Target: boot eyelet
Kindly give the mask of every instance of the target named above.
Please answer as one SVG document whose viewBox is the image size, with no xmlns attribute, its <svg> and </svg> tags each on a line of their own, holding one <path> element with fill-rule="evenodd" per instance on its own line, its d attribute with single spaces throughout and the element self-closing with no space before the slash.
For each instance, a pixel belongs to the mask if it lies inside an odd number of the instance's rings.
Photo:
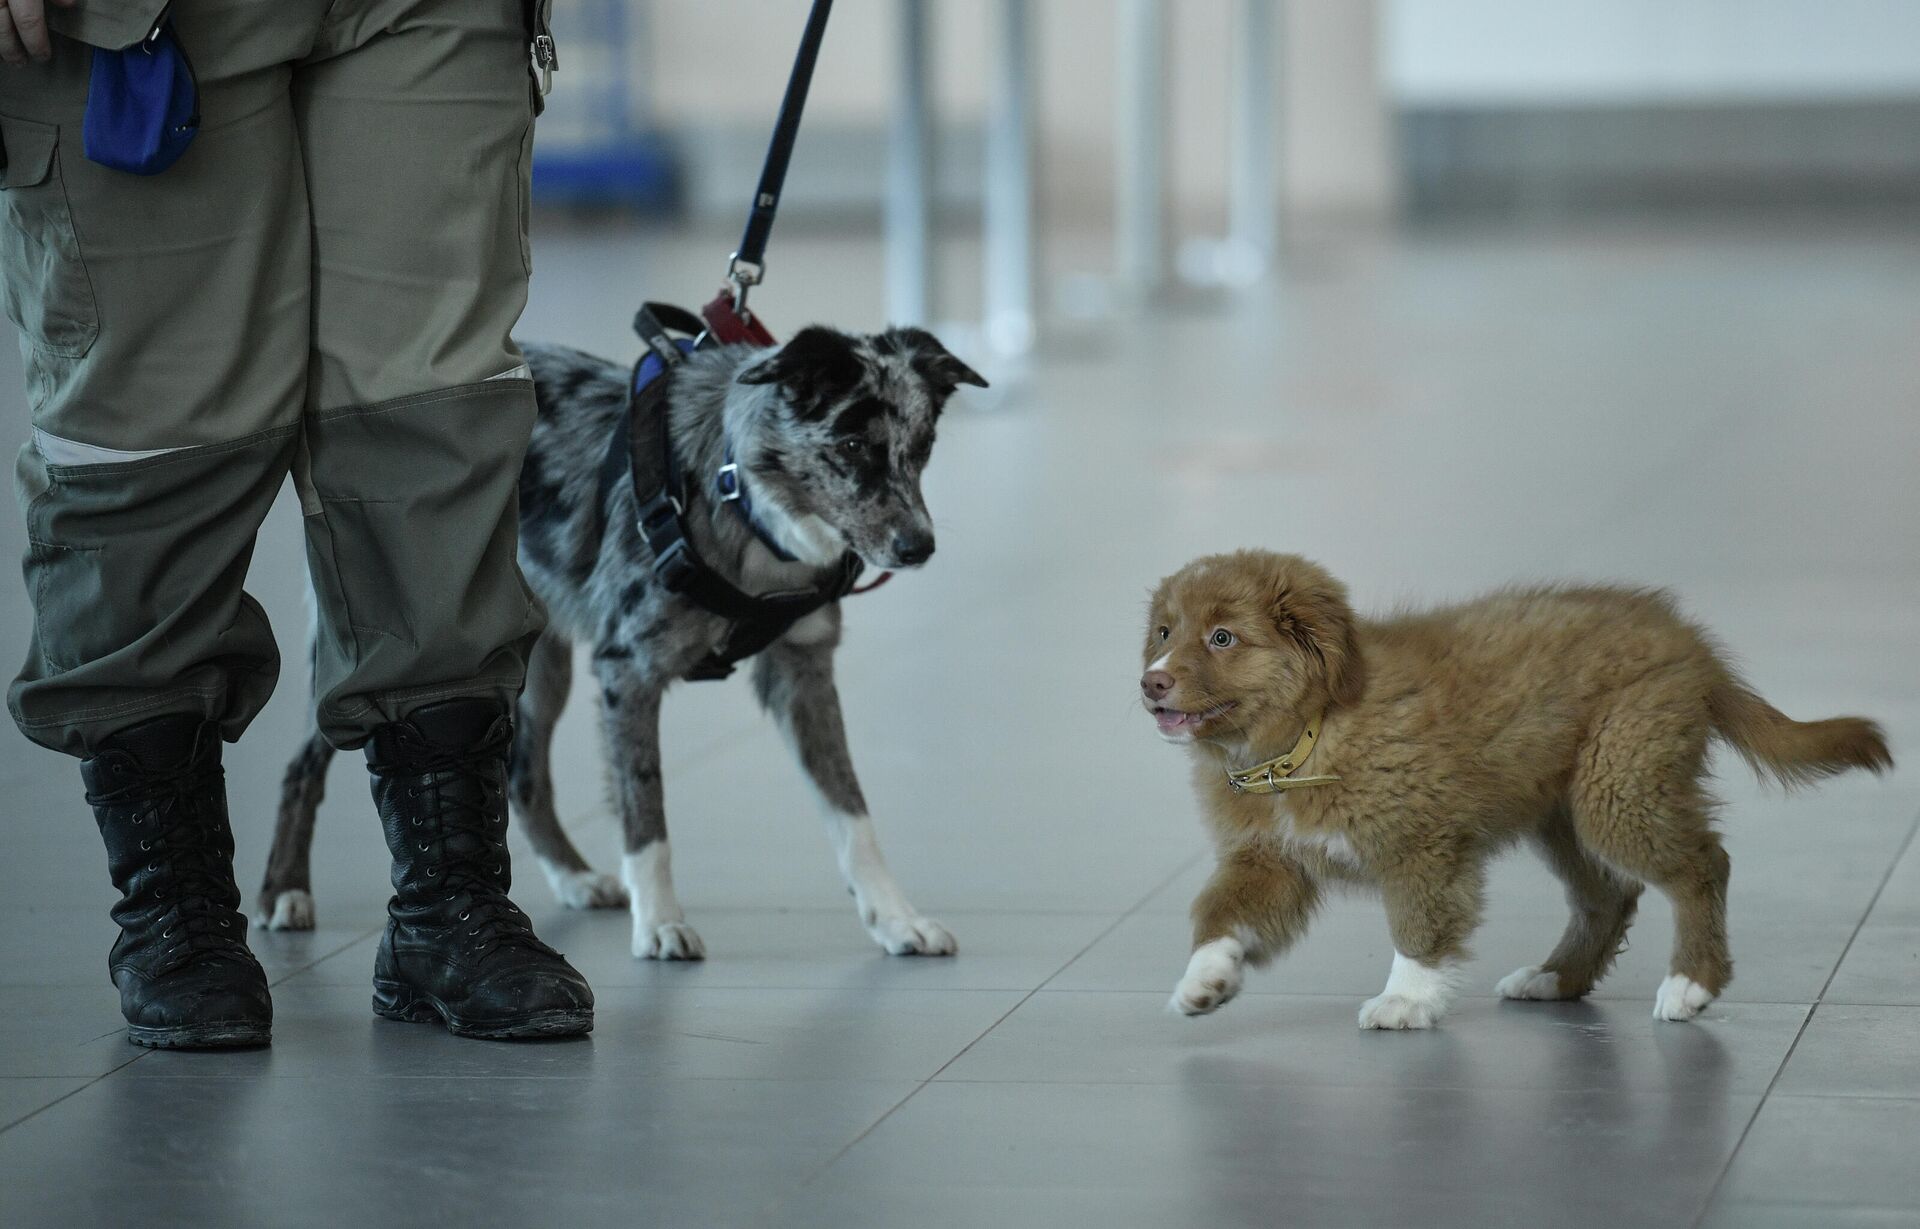
<svg viewBox="0 0 1920 1229">
<path fill-rule="evenodd" d="M 429 850 L 429 844 L 420 844 L 418 847 L 419 851 L 426 852 Z"/>
<path fill-rule="evenodd" d="M 495 864 L 492 868 L 491 874 L 501 874 L 504 868 L 499 864 Z"/>
<path fill-rule="evenodd" d="M 470 911 L 464 912 L 460 915 L 458 920 L 463 921 L 469 920 L 470 916 Z"/>
<path fill-rule="evenodd" d="M 143 840 L 140 844 L 140 849 L 143 851 L 151 851 L 151 844 L 148 842 Z"/>
<path fill-rule="evenodd" d="M 132 826 L 141 826 L 144 821 L 142 817 L 136 816 L 131 820 Z"/>
<path fill-rule="evenodd" d="M 173 932 L 173 928 L 169 928 L 163 931 L 162 938 L 165 939 L 170 938 Z"/>
<path fill-rule="evenodd" d="M 424 821 L 417 817 L 411 820 L 412 827 L 423 827 Z"/>
<path fill-rule="evenodd" d="M 427 872 L 428 877 L 436 877 L 438 873 L 437 868 L 429 868 Z"/>
<path fill-rule="evenodd" d="M 467 931 L 469 937 L 477 936 L 479 932 L 478 927 Z"/>
<path fill-rule="evenodd" d="M 157 863 L 149 863 L 146 869 L 150 872 L 157 872 Z"/>
</svg>

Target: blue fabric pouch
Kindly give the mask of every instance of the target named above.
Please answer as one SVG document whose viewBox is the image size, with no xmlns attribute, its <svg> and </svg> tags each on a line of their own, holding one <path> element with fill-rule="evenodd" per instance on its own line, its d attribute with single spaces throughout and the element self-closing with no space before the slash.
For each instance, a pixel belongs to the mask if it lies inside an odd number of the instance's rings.
<svg viewBox="0 0 1920 1229">
<path fill-rule="evenodd" d="M 147 39 L 121 50 L 94 49 L 83 127 L 85 156 L 92 162 L 135 174 L 155 175 L 169 168 L 189 147 L 200 126 L 198 87 L 191 65 L 175 36 L 170 17 L 158 24 Z"/>
</svg>

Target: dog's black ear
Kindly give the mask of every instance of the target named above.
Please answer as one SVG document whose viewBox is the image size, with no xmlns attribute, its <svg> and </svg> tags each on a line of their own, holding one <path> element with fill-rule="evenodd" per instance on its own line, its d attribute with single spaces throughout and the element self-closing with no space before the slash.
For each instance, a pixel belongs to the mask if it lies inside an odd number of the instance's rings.
<svg viewBox="0 0 1920 1229">
<path fill-rule="evenodd" d="M 1295 557 L 1278 557 L 1270 581 L 1269 609 L 1277 631 L 1295 642 L 1322 668 L 1329 700 L 1337 706 L 1358 700 L 1364 688 L 1364 667 L 1358 649 L 1355 618 L 1344 586 L 1316 565 Z"/>
<path fill-rule="evenodd" d="M 949 352 L 939 340 L 925 330 L 914 327 L 895 327 L 880 335 L 878 341 L 883 352 L 890 348 L 905 354 L 916 372 L 931 385 L 950 395 L 961 383 L 986 389 L 989 383 L 969 366 Z"/>
<path fill-rule="evenodd" d="M 850 390 L 863 379 L 864 370 L 850 336 L 823 326 L 809 326 L 796 333 L 771 356 L 742 370 L 735 378 L 737 383 L 749 385 L 778 384 L 785 389 L 796 407 L 804 411 L 821 406 L 833 396 Z"/>
</svg>

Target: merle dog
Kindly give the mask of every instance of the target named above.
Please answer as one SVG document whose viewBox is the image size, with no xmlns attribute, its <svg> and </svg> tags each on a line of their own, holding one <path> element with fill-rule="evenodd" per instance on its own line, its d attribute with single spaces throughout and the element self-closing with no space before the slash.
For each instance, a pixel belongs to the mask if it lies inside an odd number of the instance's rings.
<svg viewBox="0 0 1920 1229">
<path fill-rule="evenodd" d="M 520 567 L 550 612 L 550 624 L 531 652 L 511 758 L 511 800 L 560 901 L 575 908 L 631 906 L 635 957 L 701 959 L 704 943 L 686 921 L 673 889 L 661 784 L 658 720 L 665 688 L 690 674 L 728 632 L 728 622 L 657 582 L 649 549 L 636 524 L 636 487 L 651 493 L 663 481 L 659 456 L 637 451 L 632 482 L 603 483 L 602 466 L 629 402 L 629 372 L 612 363 L 562 346 L 525 346 L 540 411 L 520 478 Z M 942 406 L 959 385 L 986 383 L 924 331 L 904 327 L 860 337 L 811 326 L 774 352 L 737 345 L 697 351 L 675 370 L 664 400 L 669 437 L 692 499 L 684 520 L 708 565 L 748 594 L 813 586 L 850 551 L 872 569 L 916 567 L 933 553 L 933 530 L 920 488 Z M 841 625 L 837 602 L 806 616 L 751 660 L 757 698 L 779 721 L 823 800 L 834 850 L 867 932 L 889 953 L 943 955 L 957 950 L 952 934 L 914 909 L 884 863 L 849 756 L 832 668 Z M 590 644 L 612 792 L 623 824 L 626 850 L 619 879 L 593 870 L 558 825 L 549 753 L 553 729 L 569 693 L 575 642 Z M 302 930 L 314 924 L 307 855 L 332 749 L 316 732 L 290 766 L 259 907 L 260 925 Z M 703 482 L 731 459 L 751 495 L 752 521 Z"/>
</svg>

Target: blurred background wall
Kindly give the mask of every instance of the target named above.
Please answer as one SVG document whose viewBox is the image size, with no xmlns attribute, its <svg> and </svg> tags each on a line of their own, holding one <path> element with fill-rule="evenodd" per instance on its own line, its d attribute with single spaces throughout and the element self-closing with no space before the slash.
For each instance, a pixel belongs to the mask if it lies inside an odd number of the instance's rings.
<svg viewBox="0 0 1920 1229">
<path fill-rule="evenodd" d="M 1513 215 L 1645 205 L 1882 204 L 1920 199 L 1920 4 L 1894 0 L 1271 0 L 1275 192 L 1290 218 L 1426 216 L 1465 211 Z M 619 79 L 633 130 L 654 133 L 673 175 L 673 190 L 643 203 L 687 217 L 736 217 L 750 188 L 806 6 L 796 0 L 556 0 L 563 65 L 540 151 L 550 161 L 605 140 L 606 81 Z M 1162 44 L 1167 204 L 1178 227 L 1218 227 L 1228 206 L 1230 61 L 1245 18 L 1240 0 L 1179 0 L 1148 6 L 1121 0 L 1043 0 L 1025 7 L 1034 85 L 1039 211 L 1059 226 L 1099 226 L 1111 221 L 1125 24 L 1149 7 Z M 982 0 L 838 0 L 787 201 L 792 216 L 879 217 L 890 123 L 900 102 L 901 30 L 911 7 L 925 13 L 938 203 L 957 216 L 977 206 L 1003 4 Z"/>
</svg>

